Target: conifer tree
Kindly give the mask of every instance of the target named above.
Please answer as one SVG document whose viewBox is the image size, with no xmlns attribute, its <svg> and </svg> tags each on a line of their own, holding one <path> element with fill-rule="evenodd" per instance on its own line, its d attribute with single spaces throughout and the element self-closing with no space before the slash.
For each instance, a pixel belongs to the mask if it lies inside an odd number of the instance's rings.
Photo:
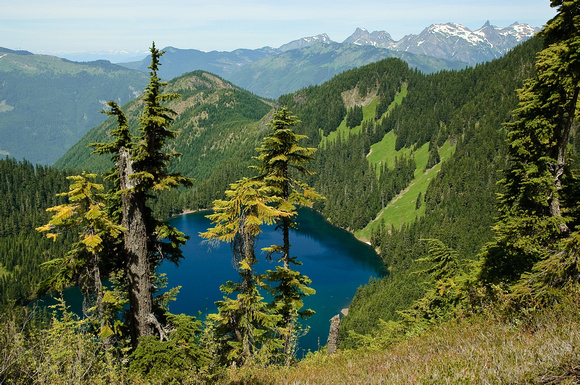
<svg viewBox="0 0 580 385">
<path fill-rule="evenodd" d="M 229 242 L 231 246 L 234 260 L 240 275 L 240 283 L 229 281 L 219 289 L 226 294 L 237 294 L 235 299 L 224 297 L 223 301 L 216 302 L 220 313 L 209 316 L 217 325 L 216 329 L 221 345 L 222 355 L 227 356 L 227 361 L 242 365 L 252 359 L 258 350 L 262 350 L 261 354 L 269 357 L 279 344 L 275 337 L 278 317 L 270 313 L 258 289 L 264 286 L 262 278 L 257 275 L 254 269 L 257 259 L 255 252 L 255 241 L 260 233 L 262 224 L 272 224 L 278 218 L 289 214 L 268 205 L 278 200 L 270 195 L 270 189 L 261 181 L 245 178 L 231 185 L 231 190 L 226 191 L 227 200 L 214 200 L 214 213 L 208 216 L 215 226 L 200 234 L 204 238 Z"/>
<path fill-rule="evenodd" d="M 428 265 L 427 269 L 417 271 L 417 274 L 428 275 L 432 281 L 422 298 L 416 300 L 409 309 L 398 312 L 408 327 L 420 329 L 428 325 L 454 316 L 466 294 L 466 289 L 470 280 L 470 276 L 464 273 L 459 266 L 459 257 L 456 251 L 448 247 L 438 239 L 424 239 L 428 244 L 428 255 L 416 261 Z"/>
<path fill-rule="evenodd" d="M 311 280 L 297 271 L 291 269 L 291 265 L 301 265 L 296 256 L 290 256 L 290 244 L 289 233 L 291 228 L 297 228 L 291 217 L 297 214 L 296 205 L 311 205 L 312 201 L 323 198 L 305 183 L 295 178 L 295 172 L 306 176 L 314 173 L 305 167 L 313 158 L 314 148 L 307 148 L 299 146 L 299 141 L 307 137 L 295 133 L 293 127 L 300 122 L 283 106 L 274 115 L 270 123 L 271 131 L 257 150 L 259 154 L 255 159 L 260 163 L 255 167 L 260 173 L 258 179 L 262 180 L 272 188 L 272 194 L 279 199 L 278 209 L 290 214 L 278 219 L 277 223 L 283 234 L 283 245 L 274 245 L 266 249 L 270 254 L 281 253 L 280 261 L 283 266 L 277 266 L 275 271 L 268 271 L 269 281 L 278 283 L 272 289 L 272 295 L 276 309 L 281 316 L 280 325 L 283 334 L 285 363 L 289 364 L 296 347 L 297 337 L 297 324 L 298 316 L 305 318 L 313 314 L 312 310 L 300 310 L 303 306 L 302 298 L 315 292 L 309 285 Z"/>
<path fill-rule="evenodd" d="M 174 138 L 179 133 L 170 129 L 175 113 L 163 104 L 180 96 L 176 94 L 164 93 L 160 90 L 167 83 L 161 82 L 157 74 L 160 63 L 160 58 L 163 54 L 153 44 L 151 50 L 150 81 L 142 98 L 144 108 L 139 125 L 138 133 L 134 138 L 129 132 L 126 117 L 116 104 L 109 102 L 111 109 L 109 114 L 118 117 L 119 127 L 112 133 L 117 139 L 109 144 L 93 144 L 98 153 L 111 153 L 117 167 L 108 176 L 114 180 L 118 192 L 115 196 L 120 197 L 121 223 L 125 229 L 123 242 L 124 254 L 125 277 L 129 293 L 131 342 L 134 348 L 138 345 L 140 337 L 154 334 L 154 328 L 163 337 L 164 331 L 154 314 L 153 291 L 153 281 L 156 268 L 163 259 L 177 263 L 182 256 L 180 248 L 187 239 L 185 235 L 166 223 L 155 218 L 147 204 L 153 193 L 181 185 L 190 185 L 192 181 L 176 173 L 168 173 L 168 163 L 179 153 L 167 151 L 166 142 Z"/>
<path fill-rule="evenodd" d="M 119 236 L 124 229 L 110 220 L 105 210 L 105 198 L 102 185 L 91 181 L 97 175 L 84 173 L 66 178 L 72 181 L 68 192 L 57 195 L 68 197 L 68 203 L 52 207 L 46 210 L 55 214 L 47 224 L 35 230 L 45 232 L 47 237 L 55 240 L 60 233 L 69 231 L 77 232 L 79 240 L 73 244 L 68 253 L 61 257 L 53 259 L 43 264 L 44 267 L 57 269 L 53 275 L 41 284 L 41 291 L 48 290 L 62 290 L 71 285 L 79 285 L 84 296 L 83 310 L 86 316 L 91 312 L 102 325 L 104 313 L 102 280 L 106 275 L 101 272 L 104 255 L 103 251 L 104 239 Z"/>
<path fill-rule="evenodd" d="M 536 67 L 537 75 L 527 81 L 519 93 L 520 105 L 514 112 L 515 120 L 507 125 L 509 150 L 511 164 L 500 184 L 505 188 L 499 203 L 500 219 L 495 227 L 496 241 L 485 248 L 483 255 L 482 279 L 489 281 L 507 280 L 512 281 L 518 279 L 522 273 L 527 272 L 547 251 L 557 249 L 558 241 L 570 235 L 569 224 L 576 219 L 570 216 L 569 205 L 574 202 L 566 203 L 563 199 L 566 188 L 574 183 L 572 175 L 565 183 L 564 175 L 569 161 L 567 157 L 570 133 L 578 113 L 578 99 L 580 88 L 580 1 L 552 0 L 551 7 L 558 7 L 558 13 L 539 34 L 544 37 L 544 48 L 537 56 Z"/>
</svg>

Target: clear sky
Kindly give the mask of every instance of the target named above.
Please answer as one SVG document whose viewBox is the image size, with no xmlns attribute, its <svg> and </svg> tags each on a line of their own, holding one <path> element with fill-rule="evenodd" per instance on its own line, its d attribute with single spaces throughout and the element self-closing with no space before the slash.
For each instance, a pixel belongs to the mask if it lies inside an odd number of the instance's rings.
<svg viewBox="0 0 580 385">
<path fill-rule="evenodd" d="M 208 1 L 188 0 L 99 0 L 0 0 L 0 46 L 12 49 L 22 49 L 37 53 L 47 53 L 65 57 L 70 53 L 111 51 L 146 52 L 153 40 L 159 48 L 170 46 L 185 49 L 230 51 L 239 48 L 277 47 L 290 41 L 303 37 L 327 33 L 333 41 L 342 42 L 359 26 L 370 31 L 385 30 L 396 40 L 408 34 L 417 34 L 433 23 L 457 22 L 475 31 L 488 20 L 495 26 L 504 27 L 516 22 L 525 23 L 541 28 L 557 12 L 550 7 L 549 0 L 291 0 L 212 0 Z"/>
</svg>

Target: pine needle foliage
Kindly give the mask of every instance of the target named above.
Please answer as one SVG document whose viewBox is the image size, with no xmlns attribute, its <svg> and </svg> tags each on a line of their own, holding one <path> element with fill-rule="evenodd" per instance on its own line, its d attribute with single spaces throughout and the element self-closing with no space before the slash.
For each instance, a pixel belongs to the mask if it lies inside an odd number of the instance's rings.
<svg viewBox="0 0 580 385">
<path fill-rule="evenodd" d="M 200 235 L 209 240 L 218 240 L 230 243 L 240 278 L 239 282 L 229 281 L 219 288 L 225 295 L 223 301 L 217 301 L 218 313 L 209 315 L 208 319 L 214 323 L 214 338 L 217 345 L 217 360 L 228 365 L 243 366 L 251 362 L 272 363 L 281 344 L 278 338 L 277 324 L 280 317 L 272 313 L 260 292 L 265 286 L 263 278 L 255 272 L 254 265 L 258 262 L 255 252 L 255 240 L 261 232 L 261 225 L 272 225 L 278 218 L 291 215 L 273 206 L 279 199 L 271 195 L 271 188 L 262 181 L 256 179 L 244 178 L 231 185 L 231 189 L 225 192 L 227 200 L 214 200 L 214 213 L 207 216 L 215 226 Z M 227 297 L 235 293 L 235 298 Z"/>
<path fill-rule="evenodd" d="M 275 271 L 267 271 L 268 281 L 274 284 L 271 293 L 274 300 L 273 306 L 281 317 L 279 325 L 284 335 L 284 347 L 285 363 L 289 365 L 297 345 L 297 337 L 300 332 L 297 322 L 299 316 L 305 318 L 314 314 L 312 310 L 301 310 L 303 306 L 303 297 L 314 294 L 314 290 L 309 287 L 311 280 L 297 271 L 291 269 L 291 265 L 301 265 L 296 256 L 290 256 L 290 242 L 289 235 L 290 229 L 296 228 L 296 223 L 290 218 L 296 214 L 296 205 L 304 205 L 311 206 L 314 201 L 322 199 L 321 195 L 305 183 L 299 180 L 296 174 L 307 176 L 314 173 L 305 166 L 314 159 L 313 155 L 316 149 L 300 146 L 299 142 L 308 137 L 296 133 L 295 128 L 300 122 L 286 107 L 282 107 L 274 113 L 269 125 L 271 129 L 270 134 L 264 138 L 260 147 L 256 149 L 259 155 L 253 158 L 258 161 L 258 165 L 253 167 L 259 171 L 258 179 L 264 181 L 272 190 L 272 195 L 278 199 L 277 208 L 291 215 L 279 217 L 277 221 L 278 228 L 282 230 L 283 240 L 282 245 L 273 245 L 265 249 L 271 256 L 277 253 L 281 254 L 279 261 L 283 266 L 277 266 Z"/>
<path fill-rule="evenodd" d="M 580 87 L 580 1 L 553 0 L 550 5 L 558 8 L 558 13 L 539 34 L 544 37 L 544 49 L 538 53 L 536 63 L 537 76 L 528 80 L 519 92 L 520 106 L 514 111 L 515 119 L 507 124 L 510 166 L 500 184 L 504 190 L 499 199 L 500 218 L 494 229 L 496 233 L 496 240 L 485 248 L 483 255 L 482 279 L 489 282 L 507 281 L 512 283 L 527 272 L 551 250 L 556 250 L 561 240 L 570 235 L 570 227 L 578 224 L 578 219 L 572 216 L 573 202 L 565 202 L 566 191 L 576 183 L 574 177 L 567 172 L 570 162 L 568 149 L 570 136 L 578 114 L 578 102 Z"/>
<path fill-rule="evenodd" d="M 72 285 L 79 285 L 84 296 L 83 309 L 84 313 L 88 315 L 90 307 L 96 318 L 102 321 L 104 314 L 103 291 L 101 280 L 106 276 L 108 272 L 100 272 L 108 257 L 103 251 L 106 239 L 118 237 L 123 232 L 124 228 L 114 222 L 109 218 L 105 209 L 106 198 L 103 192 L 103 185 L 90 181 L 96 178 L 95 174 L 85 174 L 67 177 L 71 182 L 68 192 L 57 194 L 68 199 L 68 203 L 48 208 L 47 211 L 55 213 L 47 224 L 36 229 L 41 232 L 46 232 L 46 236 L 54 240 L 63 232 L 70 232 L 77 233 L 78 241 L 72 244 L 71 249 L 63 256 L 45 262 L 42 266 L 55 271 L 48 279 L 41 283 L 40 291 L 45 292 L 49 290 L 61 291 Z"/>
</svg>

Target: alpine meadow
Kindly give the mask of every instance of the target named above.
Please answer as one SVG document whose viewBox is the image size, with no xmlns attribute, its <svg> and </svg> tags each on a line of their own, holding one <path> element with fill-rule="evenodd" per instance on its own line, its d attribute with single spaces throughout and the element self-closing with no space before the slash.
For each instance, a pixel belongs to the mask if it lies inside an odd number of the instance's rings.
<svg viewBox="0 0 580 385">
<path fill-rule="evenodd" d="M 95 124 L 61 155 L 49 144 L 44 156 L 39 142 L 32 143 L 38 164 L 8 156 L 0 159 L 0 348 L 0 384 L 580 384 L 580 140 L 577 119 L 580 113 L 580 0 L 550 0 L 556 14 L 537 34 L 492 60 L 469 65 L 448 60 L 445 69 L 425 72 L 419 64 L 437 66 L 445 60 L 409 54 L 388 54 L 370 45 L 348 42 L 273 50 L 235 51 L 245 67 L 234 74 L 234 56 L 219 52 L 222 75 L 200 69 L 163 79 L 165 57 L 185 53 L 151 46 L 144 75 L 144 62 L 126 63 L 129 69 L 106 62 L 83 63 L 82 75 L 74 62 L 55 60 L 60 70 L 48 84 L 88 82 L 82 105 L 93 107 L 94 96 L 110 95 L 92 111 L 102 115 L 82 118 L 75 109 L 65 124 Z M 315 311 L 307 303 L 317 293 L 290 235 L 300 229 L 299 208 L 312 208 L 331 223 L 373 246 L 387 273 L 360 286 L 346 309 L 329 322 L 329 338 L 300 357 L 299 344 Z M 235 279 L 224 279 L 215 308 L 176 314 L 170 310 L 181 289 L 157 269 L 165 262 L 180 266 L 190 235 L 176 229 L 168 219 L 203 209 L 212 226 L 199 234 L 207 244 L 229 246 Z M 33 73 L 12 72 L 29 87 L 48 58 L 3 48 L 4 57 L 37 66 Z M 35 104 L 45 118 L 53 103 L 67 103 L 63 89 L 48 105 L 38 96 L 17 105 Z M 275 241 L 262 248 L 257 246 L 266 226 L 274 226 Z M 340 68 L 319 82 L 295 78 L 300 73 L 321 78 L 327 67 Z M 77 288 L 83 304 L 73 306 L 62 293 Z M 34 118 L 10 114 L 10 125 L 24 127 Z M 310 85 L 272 99 L 260 95 L 277 95 L 305 81 Z M 136 85 L 144 88 L 133 101 L 125 94 Z M 9 101 L 0 101 L 0 113 L 8 112 Z M 360 39 L 372 36 L 365 30 L 356 30 Z M 61 140 L 47 129 L 43 138 Z M 239 87 L 236 79 L 252 88 L 251 92 Z M 182 64 L 168 60 L 173 72 Z M 14 148 L 26 147 L 24 137 Z M 60 155 L 52 167 L 45 163 Z M 267 270 L 256 264 L 268 261 Z"/>
</svg>

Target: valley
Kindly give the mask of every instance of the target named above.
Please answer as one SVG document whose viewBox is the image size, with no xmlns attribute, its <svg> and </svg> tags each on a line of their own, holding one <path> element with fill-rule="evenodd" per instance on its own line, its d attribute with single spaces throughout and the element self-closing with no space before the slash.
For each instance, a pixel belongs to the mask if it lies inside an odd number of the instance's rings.
<svg viewBox="0 0 580 385">
<path fill-rule="evenodd" d="M 0 309 L 10 317 L 0 319 L 0 380 L 63 381 L 90 363 L 83 382 L 160 383 L 572 383 L 578 381 L 577 334 L 580 274 L 577 259 L 580 242 L 578 200 L 578 59 L 574 49 L 579 39 L 577 1 L 559 5 L 558 14 L 536 37 L 524 38 L 538 31 L 518 24 L 502 29 L 487 23 L 474 33 L 455 23 L 432 25 L 421 34 L 394 42 L 388 33 L 359 29 L 343 43 L 332 42 L 326 34 L 294 41 L 278 49 L 204 53 L 168 48 L 166 55 L 152 46 L 149 82 L 138 98 L 107 100 L 108 115 L 82 133 L 50 167 L 12 158 L 13 150 L 0 146 L 9 156 L 0 160 L 0 217 Z M 144 62 L 129 63 L 130 70 L 103 61 L 83 64 L 7 50 L 0 64 L 14 60 L 1 73 L 14 72 L 34 83 L 55 66 L 71 84 L 82 78 L 97 82 L 129 74 L 141 82 Z M 34 310 L 35 299 L 77 285 L 83 294 L 82 317 L 77 317 L 58 299 L 53 312 Z M 469 41 L 477 51 L 434 59 L 407 47 L 402 54 L 393 49 L 414 41 L 422 50 L 441 41 L 458 47 Z M 339 318 L 337 354 L 323 340 L 327 319 L 317 319 L 313 309 L 327 317 L 348 306 Z M 0 95 L 0 115 L 7 116 L 23 107 Z M 307 340 L 309 352 L 296 353 L 311 320 L 317 343 Z M 204 68 L 191 70 L 176 57 L 205 61 Z M 200 248 L 219 245 L 221 257 L 202 254 Z M 346 294 L 336 288 L 356 275 Z M 328 284 L 315 301 L 318 282 Z M 325 266 L 311 271 L 313 257 Z M 201 295 L 210 285 L 221 292 Z M 70 349 L 80 352 L 72 363 Z M 27 371 L 43 365 L 51 370 Z M 343 254 L 353 250 L 346 263 Z"/>
</svg>

